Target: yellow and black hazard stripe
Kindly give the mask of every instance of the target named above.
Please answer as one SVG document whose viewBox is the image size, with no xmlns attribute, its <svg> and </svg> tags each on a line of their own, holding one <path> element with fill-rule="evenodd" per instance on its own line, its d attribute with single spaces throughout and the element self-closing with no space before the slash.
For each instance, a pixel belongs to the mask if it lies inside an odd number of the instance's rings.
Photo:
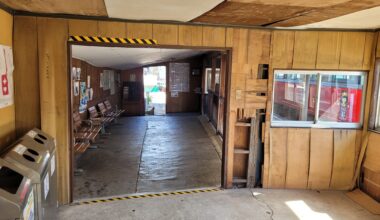
<svg viewBox="0 0 380 220">
<path fill-rule="evenodd" d="M 159 193 L 147 194 L 142 194 L 125 196 L 115 197 L 110 198 L 100 199 L 85 201 L 74 203 L 71 205 L 85 205 L 102 203 L 109 202 L 121 201 L 126 200 L 135 199 L 146 198 L 150 198 L 166 196 L 180 195 L 193 194 L 208 192 L 214 192 L 221 191 L 221 189 L 219 188 L 214 188 L 210 189 L 199 189 L 182 191 L 168 192 Z"/>
<path fill-rule="evenodd" d="M 70 36 L 69 39 L 70 42 L 80 42 L 99 43 L 103 43 L 120 44 L 139 45 L 156 45 L 158 44 L 156 40 L 152 39 L 148 39 L 128 38 L 122 38 L 106 37 L 80 36 Z"/>
</svg>

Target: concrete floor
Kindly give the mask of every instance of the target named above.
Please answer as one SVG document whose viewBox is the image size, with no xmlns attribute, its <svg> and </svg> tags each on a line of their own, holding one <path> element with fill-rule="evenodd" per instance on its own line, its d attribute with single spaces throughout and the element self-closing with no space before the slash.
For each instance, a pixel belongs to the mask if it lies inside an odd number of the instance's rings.
<svg viewBox="0 0 380 220">
<path fill-rule="evenodd" d="M 343 192 L 335 191 L 324 191 L 320 192 L 316 191 L 298 190 L 276 190 L 254 189 L 251 191 L 247 189 L 238 189 L 236 190 L 228 190 L 195 194 L 136 199 L 96 204 L 60 207 L 58 219 L 66 220 L 67 219 L 83 220 L 110 219 L 116 220 L 127 219 L 141 220 L 174 219 L 197 219 L 201 220 L 205 219 L 210 220 L 214 219 L 243 220 L 247 219 L 262 220 L 268 219 L 281 220 L 291 220 L 301 219 L 308 220 L 312 219 L 319 220 L 371 220 L 380 219 L 380 217 L 371 214 L 349 199 Z"/>
<path fill-rule="evenodd" d="M 84 170 L 83 174 L 74 178 L 74 200 L 77 200 L 142 192 L 158 192 L 203 187 L 219 186 L 221 179 L 221 162 L 211 138 L 205 130 L 195 114 L 180 114 L 180 115 L 133 117 L 121 118 L 118 124 L 112 125 L 107 128 L 111 135 L 99 138 L 98 149 L 88 149 L 77 161 L 77 168 Z"/>
</svg>

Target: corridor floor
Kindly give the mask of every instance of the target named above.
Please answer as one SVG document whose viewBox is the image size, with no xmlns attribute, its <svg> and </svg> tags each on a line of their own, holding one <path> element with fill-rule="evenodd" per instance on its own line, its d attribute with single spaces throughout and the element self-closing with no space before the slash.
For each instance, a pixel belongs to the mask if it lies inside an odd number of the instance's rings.
<svg viewBox="0 0 380 220">
<path fill-rule="evenodd" d="M 90 149 L 77 160 L 76 168 L 83 169 L 83 174 L 74 177 L 74 200 L 144 192 L 158 192 L 203 187 L 219 186 L 221 177 L 221 160 L 218 155 L 212 141 L 195 114 L 179 114 L 181 115 L 163 116 L 128 117 L 121 118 L 117 124 L 111 125 L 106 130 L 112 134 L 100 137 L 97 149 Z"/>
</svg>

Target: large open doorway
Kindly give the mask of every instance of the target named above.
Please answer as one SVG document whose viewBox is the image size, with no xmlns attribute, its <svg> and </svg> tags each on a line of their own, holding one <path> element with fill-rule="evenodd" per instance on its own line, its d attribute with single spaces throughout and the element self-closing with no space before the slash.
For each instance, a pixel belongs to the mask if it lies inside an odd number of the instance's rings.
<svg viewBox="0 0 380 220">
<path fill-rule="evenodd" d="M 220 187 L 223 179 L 223 147 L 226 109 L 224 104 L 227 96 L 228 53 L 224 50 L 183 48 L 142 48 L 71 45 L 71 85 L 72 101 L 71 106 L 72 116 L 73 148 L 72 166 L 74 171 L 72 185 L 74 200 L 88 199 L 126 194 L 169 191 L 209 187 Z"/>
<path fill-rule="evenodd" d="M 166 115 L 166 72 L 167 74 L 166 66 L 150 66 L 143 68 L 144 82 L 144 92 L 145 106 L 146 114 L 153 115 Z"/>
</svg>

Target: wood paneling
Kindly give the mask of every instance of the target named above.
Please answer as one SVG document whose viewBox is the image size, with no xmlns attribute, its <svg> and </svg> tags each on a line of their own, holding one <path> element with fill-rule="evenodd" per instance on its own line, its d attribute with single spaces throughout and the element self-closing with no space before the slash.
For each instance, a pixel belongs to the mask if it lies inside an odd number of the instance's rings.
<svg viewBox="0 0 380 220">
<path fill-rule="evenodd" d="M 293 68 L 298 69 L 296 68 L 300 68 L 315 69 L 316 63 L 316 57 L 318 45 L 318 32 L 302 31 L 304 32 L 296 32 L 295 35 L 294 51 L 293 62 Z"/>
<path fill-rule="evenodd" d="M 153 24 L 153 38 L 158 41 L 159 44 L 164 45 L 177 45 L 178 43 L 178 25 L 164 24 Z"/>
<path fill-rule="evenodd" d="M 1 120 L 0 121 L 0 150 L 10 144 L 14 140 L 15 136 L 15 104 L 7 107 L 0 109 Z M 13 30 L 13 16 L 4 11 L 0 9 L 0 26 L 1 30 L 0 39 L 0 44 L 6 45 L 8 46 L 12 46 Z"/>
<path fill-rule="evenodd" d="M 69 101 L 68 94 L 68 69 L 67 54 L 68 24 L 67 20 L 48 18 L 37 18 L 38 28 L 38 44 L 39 66 L 40 91 L 41 111 L 41 129 L 56 138 L 57 148 L 57 165 L 58 179 L 59 201 L 66 202 L 70 199 L 70 177 L 70 167 L 69 128 L 69 118 L 68 105 Z"/>
<path fill-rule="evenodd" d="M 342 36 L 342 32 L 319 32 L 318 46 L 317 59 L 316 68 L 319 69 L 338 69 L 340 60 L 341 50 Z"/>
<path fill-rule="evenodd" d="M 270 47 L 271 33 L 270 31 L 254 30 L 249 30 L 249 42 L 247 60 L 248 58 L 248 63 L 252 63 L 252 69 L 251 76 L 249 76 L 253 79 L 257 79 L 258 69 L 259 64 L 269 64 L 270 60 Z"/>
<path fill-rule="evenodd" d="M 363 60 L 365 48 L 366 33 L 354 32 L 344 32 L 342 35 L 342 44 L 340 62 L 339 69 L 354 70 L 358 70 L 362 69 L 363 65 Z"/>
<path fill-rule="evenodd" d="M 15 69 L 14 74 L 15 88 L 16 123 L 17 136 L 19 137 L 24 134 L 29 130 L 35 127 L 40 128 L 41 124 L 40 105 L 40 100 L 39 75 L 37 49 L 37 44 L 30 42 L 37 42 L 37 19 L 34 17 L 15 17 L 14 40 L 14 59 Z M 23 65 L 24 63 L 28 63 L 28 65 Z M 24 110 L 28 108 L 28 112 Z"/>
<path fill-rule="evenodd" d="M 307 188 L 308 182 L 309 169 L 310 153 L 310 129 L 306 129 L 290 128 L 288 129 L 287 146 L 287 159 L 286 182 L 285 187 L 293 189 L 303 189 Z"/>
<path fill-rule="evenodd" d="M 92 20 L 76 20 L 72 19 L 68 21 L 69 25 L 69 35 L 92 36 L 98 36 L 98 21 Z"/>
<path fill-rule="evenodd" d="M 350 187 L 354 173 L 355 162 L 356 144 L 356 130 L 334 130 L 334 145 L 333 164 L 332 175 L 330 185 L 330 189 L 340 189 L 340 190 L 344 189 L 348 190 Z"/>
<path fill-rule="evenodd" d="M 269 174 L 269 183 L 268 188 L 285 188 L 286 175 L 287 165 L 287 148 L 288 128 L 271 128 L 270 151 L 270 158 L 269 165 L 270 163 Z"/>
<path fill-rule="evenodd" d="M 148 23 L 127 23 L 127 37 L 130 38 L 137 38 L 148 39 L 152 39 L 153 37 L 153 25 Z"/>
<path fill-rule="evenodd" d="M 366 70 L 370 70 L 371 69 L 372 61 L 372 52 L 374 48 L 375 34 L 373 33 L 367 32 L 365 38 L 365 47 L 364 52 L 363 65 L 362 69 Z"/>
<path fill-rule="evenodd" d="M 329 189 L 332 168 L 333 158 L 333 151 L 334 153 L 333 144 L 334 144 L 333 139 L 333 130 L 315 129 L 311 129 L 310 146 L 310 163 L 308 183 L 308 189 Z"/>
<path fill-rule="evenodd" d="M 210 27 L 204 26 L 203 29 L 203 38 L 202 36 L 203 41 L 202 45 L 204 46 L 211 47 L 225 47 L 225 39 L 226 41 L 225 34 L 226 28 L 222 27 Z"/>
<path fill-rule="evenodd" d="M 190 46 L 202 46 L 202 34 L 203 36 L 202 26 L 184 25 L 179 25 L 178 36 L 178 43 L 179 45 Z"/>
<path fill-rule="evenodd" d="M 127 29 L 126 31 L 127 25 L 123 22 L 119 22 L 99 21 L 98 24 L 98 34 L 99 36 L 110 37 L 120 37 L 124 38 L 127 37 Z"/>
<path fill-rule="evenodd" d="M 310 146 L 306 146 L 306 140 L 304 136 L 297 138 L 293 130 L 286 128 L 270 128 L 271 100 L 267 98 L 272 96 L 273 68 L 293 68 L 293 62 L 296 68 L 312 68 L 315 64 L 317 68 L 334 69 L 362 69 L 368 67 L 370 34 L 366 33 L 342 32 L 322 32 L 300 33 L 296 31 L 279 31 L 275 30 L 270 32 L 240 28 L 192 27 L 191 30 L 171 24 L 125 23 L 128 38 L 153 38 L 163 45 L 199 45 L 201 35 L 203 45 L 218 45 L 232 48 L 232 71 L 229 83 L 230 92 L 228 102 L 228 116 L 227 121 L 230 129 L 226 133 L 226 139 L 228 146 L 224 152 L 227 157 L 224 169 L 227 177 L 225 181 L 226 185 L 231 188 L 234 168 L 241 171 L 244 160 L 239 164 L 235 164 L 241 158 L 234 159 L 233 150 L 235 135 L 234 125 L 237 119 L 238 108 L 251 112 L 245 107 L 255 107 L 248 104 L 257 102 L 266 103 L 266 119 L 264 179 L 264 187 L 283 188 L 297 188 L 304 185 L 305 176 L 300 177 L 298 181 L 294 180 L 294 169 L 298 163 L 306 164 L 307 147 L 310 147 L 310 165 L 308 181 L 308 188 L 317 189 L 329 189 L 333 162 L 334 143 L 332 130 L 318 129 L 311 129 L 310 138 Z M 38 18 L 38 57 L 39 79 L 34 79 L 40 83 L 41 121 L 42 129 L 56 137 L 58 146 L 58 161 L 60 202 L 67 203 L 69 199 L 69 166 L 70 156 L 67 142 L 68 134 L 68 110 L 64 106 L 68 106 L 67 83 L 67 34 L 100 35 L 123 34 L 125 26 L 118 24 L 115 29 L 111 23 L 106 22 L 79 20 L 68 20 L 52 18 Z M 265 98 L 253 94 L 251 86 L 256 89 L 265 90 L 264 81 L 255 81 L 256 65 L 261 62 L 267 62 L 269 58 L 270 65 L 268 87 Z M 17 58 L 20 65 L 29 66 L 28 60 Z M 296 154 L 301 154 L 300 161 L 292 161 Z M 211 40 L 212 33 L 218 33 L 217 38 Z M 190 30 L 193 35 L 190 40 L 187 34 Z M 309 46 L 307 38 L 310 34 L 311 40 Z M 314 48 L 317 41 L 317 50 Z M 301 56 L 308 53 L 307 57 Z M 289 165 L 289 173 L 286 172 Z"/>
<path fill-rule="evenodd" d="M 290 68 L 292 67 L 293 59 L 294 43 L 295 33 L 294 31 L 276 31 L 273 33 L 272 44 L 272 51 L 271 60 L 272 68 Z"/>
</svg>

